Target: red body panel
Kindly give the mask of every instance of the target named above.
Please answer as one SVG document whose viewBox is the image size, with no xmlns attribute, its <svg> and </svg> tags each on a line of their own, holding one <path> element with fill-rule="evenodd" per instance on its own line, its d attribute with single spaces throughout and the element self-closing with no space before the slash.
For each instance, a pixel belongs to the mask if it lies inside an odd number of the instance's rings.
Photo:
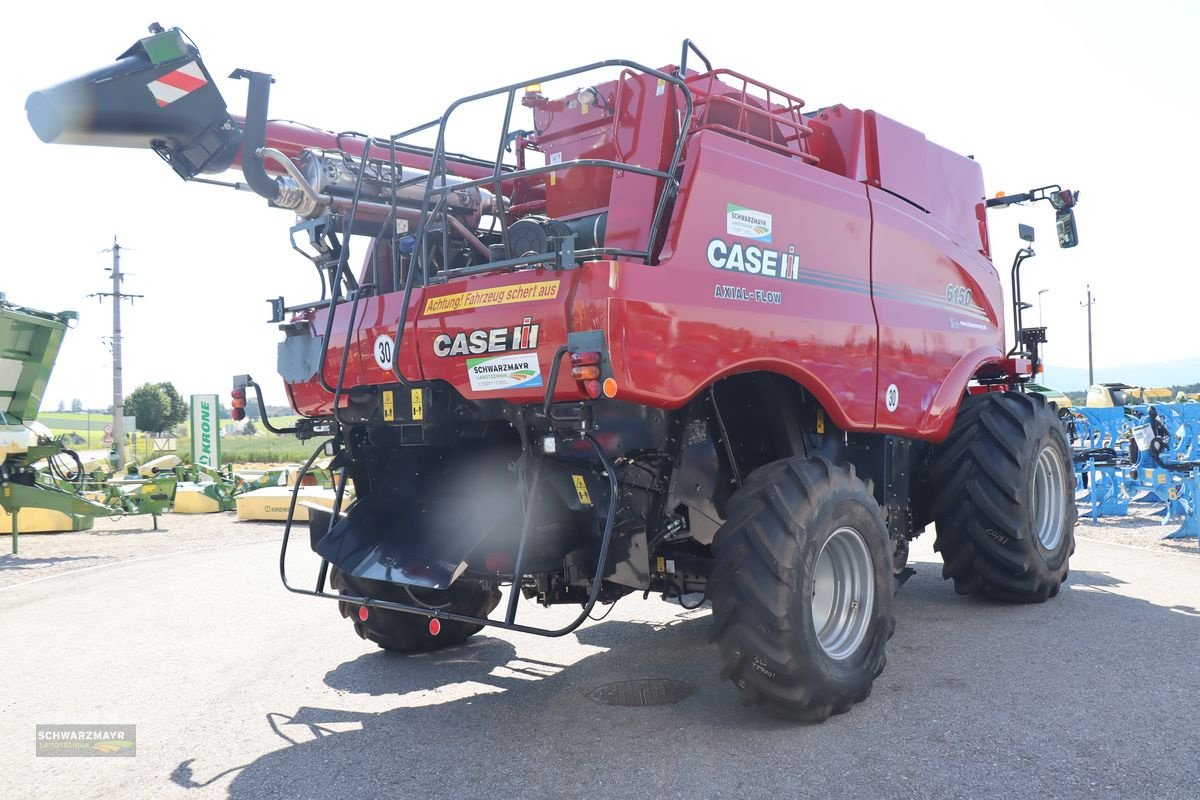
<svg viewBox="0 0 1200 800">
<path fill-rule="evenodd" d="M 716 129 L 698 130 L 688 139 L 680 188 L 656 265 L 624 260 L 588 262 L 573 270 L 534 270 L 463 278 L 413 291 L 399 364 L 408 380 L 445 380 L 466 398 L 541 403 L 554 352 L 574 329 L 604 331 L 619 400 L 677 409 L 721 376 L 765 370 L 791 377 L 812 392 L 840 428 L 939 440 L 947 433 L 967 383 L 984 364 L 1003 360 L 1003 304 L 997 272 L 986 257 L 986 225 L 982 223 L 982 178 L 977 164 L 926 141 L 924 136 L 880 115 L 837 106 L 805 119 L 814 130 L 803 157 Z M 641 79 L 598 87 L 618 113 L 590 118 L 569 104 L 553 118 L 540 110 L 544 151 L 564 157 L 628 157 L 621 149 L 637 150 L 638 164 L 661 169 L 669 155 L 670 100 Z M 579 167 L 531 190 L 545 193 L 548 211 L 568 216 L 607 209 L 610 231 L 627 247 L 649 226 L 657 180 Z M 372 350 L 378 338 L 394 336 L 401 293 L 363 300 L 345 385 L 394 383 L 394 375 L 377 364 Z M 328 414 L 330 396 L 313 381 L 291 387 L 298 413 Z M 334 383 L 349 304 L 339 308 L 324 376 Z M 496 369 L 514 369 L 505 388 L 473 373 L 472 358 L 498 358 Z M 554 391 L 558 401 L 582 399 L 579 386 L 564 373 Z M 640 117 L 642 126 L 637 144 L 622 138 Z M 489 341 L 500 349 L 492 354 L 465 350 Z M 313 315 L 314 330 L 323 331 L 325 311 Z"/>
</svg>

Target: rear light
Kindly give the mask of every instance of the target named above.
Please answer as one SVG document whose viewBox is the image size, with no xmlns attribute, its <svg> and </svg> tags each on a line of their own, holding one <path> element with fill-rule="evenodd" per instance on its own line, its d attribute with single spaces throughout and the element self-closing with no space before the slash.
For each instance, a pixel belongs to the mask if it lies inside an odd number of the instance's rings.
<svg viewBox="0 0 1200 800">
<path fill-rule="evenodd" d="M 600 370 L 598 366 L 583 366 L 581 367 L 572 367 L 571 373 L 574 380 L 581 381 L 598 381 L 600 377 Z"/>
<path fill-rule="evenodd" d="M 601 395 L 602 387 L 600 382 L 602 353 L 593 351 L 570 353 L 571 373 L 572 378 L 581 384 L 581 388 L 590 399 L 598 399 Z"/>
<path fill-rule="evenodd" d="M 246 393 L 244 388 L 234 388 L 231 393 L 232 398 L 231 409 L 231 416 L 234 421 L 241 421 L 245 419 L 246 415 Z"/>
<path fill-rule="evenodd" d="M 570 354 L 570 358 L 572 367 L 595 365 L 599 365 L 601 360 L 601 354 L 598 352 L 578 352 Z"/>
</svg>

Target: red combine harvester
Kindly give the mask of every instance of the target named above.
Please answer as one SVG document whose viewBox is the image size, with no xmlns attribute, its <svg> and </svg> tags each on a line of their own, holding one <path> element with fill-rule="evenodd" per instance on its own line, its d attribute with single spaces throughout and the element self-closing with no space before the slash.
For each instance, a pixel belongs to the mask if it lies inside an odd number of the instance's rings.
<svg viewBox="0 0 1200 800">
<path fill-rule="evenodd" d="M 318 268 L 322 299 L 298 306 L 272 301 L 280 330 L 279 370 L 299 419 L 288 431 L 318 444 L 357 491 L 353 504 L 310 516 L 310 541 L 322 562 L 314 583 L 298 586 L 280 569 L 289 590 L 336 600 L 359 634 L 392 651 L 420 651 L 456 644 L 488 625 L 556 637 L 574 630 L 595 607 L 634 592 L 656 592 L 690 607 L 711 600 L 721 670 L 750 702 L 799 719 L 821 720 L 865 698 L 885 662 L 895 591 L 907 576 L 908 544 L 930 523 L 957 591 L 1034 603 L 1054 596 L 1067 575 L 1075 517 L 1070 449 L 1053 409 L 1022 387 L 1033 371 L 1045 329 L 1021 328 L 1019 291 L 1014 299 L 1015 347 L 1005 350 L 1002 287 L 989 253 L 986 207 L 1047 198 L 1057 210 L 1060 245 L 1075 245 L 1074 193 L 1055 186 L 985 202 L 981 167 L 883 115 L 838 105 L 806 113 L 801 98 L 730 70 L 716 69 L 687 41 L 678 65 L 655 69 L 621 59 L 592 64 L 456 100 L 439 119 L 390 137 L 334 133 L 268 119 L 269 74 L 236 70 L 250 84 L 246 117 L 231 116 L 196 47 L 178 31 L 155 27 L 110 66 L 29 96 L 28 119 L 44 142 L 152 148 L 186 181 L 235 167 L 269 204 L 295 213 L 291 244 Z M 571 625 L 551 630 L 516 621 L 521 595 L 541 603 L 583 606 Z M 482 157 L 455 152 L 456 130 L 481 107 L 495 111 L 494 127 L 467 126 Z M 235 378 L 234 413 L 243 415 L 247 389 L 261 392 L 248 375 Z"/>
</svg>

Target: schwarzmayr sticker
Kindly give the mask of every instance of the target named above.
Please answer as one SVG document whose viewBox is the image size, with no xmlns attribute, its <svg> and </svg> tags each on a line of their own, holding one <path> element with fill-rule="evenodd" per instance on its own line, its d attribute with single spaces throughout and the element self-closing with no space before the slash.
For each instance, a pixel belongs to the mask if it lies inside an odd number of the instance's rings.
<svg viewBox="0 0 1200 800">
<path fill-rule="evenodd" d="M 727 204 L 727 231 L 729 235 L 753 239 L 753 240 L 768 243 L 772 242 L 772 216 L 767 213 L 732 204 Z"/>
<path fill-rule="evenodd" d="M 528 355 L 511 355 L 483 358 L 471 358 L 467 360 L 467 369 L 471 387 L 474 391 L 497 391 L 510 389 L 540 387 L 544 385 L 536 352 Z"/>
</svg>

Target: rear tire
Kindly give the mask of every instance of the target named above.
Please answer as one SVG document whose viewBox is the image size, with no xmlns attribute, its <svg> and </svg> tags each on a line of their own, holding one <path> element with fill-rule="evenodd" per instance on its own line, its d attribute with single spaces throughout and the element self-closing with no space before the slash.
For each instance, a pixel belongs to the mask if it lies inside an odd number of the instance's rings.
<svg viewBox="0 0 1200 800">
<path fill-rule="evenodd" d="M 426 652 L 460 644 L 482 629 L 483 625 L 443 619 L 437 637 L 429 632 L 429 619 L 425 616 L 371 607 L 365 621 L 359 619 L 359 604 L 341 601 L 337 604 L 342 616 L 351 619 L 359 636 L 375 643 L 385 650 L 404 653 Z M 342 594 L 414 605 L 414 598 L 430 606 L 449 604 L 444 611 L 485 618 L 499 603 L 502 594 L 497 590 L 486 591 L 475 585 L 460 581 L 445 591 L 411 590 L 412 597 L 402 586 L 390 583 L 350 577 L 333 567 L 330 576 L 330 586 Z"/>
<path fill-rule="evenodd" d="M 892 614 L 893 581 L 887 530 L 879 506 L 851 466 L 835 466 L 826 460 L 793 458 L 774 462 L 754 471 L 729 501 L 727 521 L 717 533 L 713 547 L 717 567 L 708 584 L 714 612 L 712 635 L 720 650 L 722 676 L 735 682 L 744 704 L 760 704 L 787 718 L 815 722 L 843 712 L 869 695 L 872 683 L 886 664 L 885 646 L 894 626 Z"/>
<path fill-rule="evenodd" d="M 1074 528 L 1077 517 L 1072 456 L 1065 431 L 1056 414 L 1040 395 L 1017 392 L 991 392 L 965 398 L 949 438 L 935 450 L 929 477 L 934 496 L 930 510 L 938 531 L 935 547 L 944 557 L 943 578 L 953 579 L 959 594 L 980 594 L 1008 602 L 1038 603 L 1056 595 L 1068 572 L 1068 559 L 1074 551 Z"/>
</svg>

